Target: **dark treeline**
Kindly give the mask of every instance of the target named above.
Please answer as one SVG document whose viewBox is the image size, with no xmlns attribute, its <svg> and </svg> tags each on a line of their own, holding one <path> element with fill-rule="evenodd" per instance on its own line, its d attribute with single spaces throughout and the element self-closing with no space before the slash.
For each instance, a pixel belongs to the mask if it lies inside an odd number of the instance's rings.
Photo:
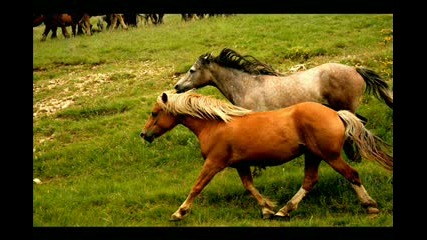
<svg viewBox="0 0 427 240">
<path fill-rule="evenodd" d="M 325 1 L 309 0 L 289 0 L 284 4 L 278 4 L 276 0 L 264 0 L 260 2 L 255 1 L 249 2 L 222 0 L 210 1 L 188 0 L 184 1 L 168 0 L 159 1 L 157 0 L 146 0 L 142 1 L 128 0 L 57 0 L 53 1 L 49 0 L 33 0 L 32 5 L 33 13 L 38 14 L 42 13 L 63 12 L 86 12 L 91 15 L 103 15 L 112 12 L 125 12 L 132 11 L 142 13 L 174 13 L 178 14 L 183 13 L 221 13 L 225 14 L 230 13 L 362 13 L 391 13 L 395 12 L 395 2 L 386 0 L 378 0 L 374 1 L 364 0 L 349 0 L 341 2 L 337 2 L 334 0 Z"/>
</svg>

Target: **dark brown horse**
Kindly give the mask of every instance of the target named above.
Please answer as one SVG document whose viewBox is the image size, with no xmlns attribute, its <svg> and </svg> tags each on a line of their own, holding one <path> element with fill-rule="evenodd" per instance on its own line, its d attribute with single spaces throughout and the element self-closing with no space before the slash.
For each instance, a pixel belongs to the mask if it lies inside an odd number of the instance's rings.
<svg viewBox="0 0 427 240">
<path fill-rule="evenodd" d="M 71 14 L 63 13 L 61 14 L 56 13 L 52 14 L 42 14 L 39 18 L 33 19 L 33 27 L 38 21 L 42 20 L 45 26 L 45 28 L 43 32 L 41 41 L 45 41 L 50 31 L 52 39 L 57 38 L 57 29 L 60 28 L 64 37 L 66 38 L 70 38 L 70 35 L 67 30 L 67 27 L 71 27 L 72 32 L 72 36 L 76 36 L 78 34 L 82 34 L 84 30 L 88 35 L 91 35 L 91 31 L 90 16 L 87 14 Z"/>
<path fill-rule="evenodd" d="M 341 155 L 344 141 L 349 138 L 353 140 L 360 150 L 361 154 L 367 159 L 372 159 L 388 170 L 393 170 L 393 157 L 388 154 L 388 145 L 365 128 L 362 122 L 354 114 L 347 110 L 336 111 L 319 103 L 311 102 L 304 102 L 273 111 L 255 112 L 209 97 L 190 92 L 178 94 L 168 92 L 160 95 L 140 136 L 150 142 L 181 124 L 188 128 L 197 136 L 205 163 L 197 180 L 187 198 L 172 216 L 170 220 L 181 220 L 189 213 L 194 200 L 214 177 L 218 173 L 228 167 L 236 168 L 245 189 L 253 195 L 262 209 L 263 218 L 289 218 L 292 211 L 296 210 L 299 203 L 313 188 L 318 180 L 318 168 L 322 160 L 349 181 L 362 205 L 369 214 L 375 214 L 379 212 L 377 204 L 368 194 L 361 182 L 358 172 L 345 162 Z M 260 194 L 254 185 L 249 166 L 274 166 L 283 164 L 303 155 L 305 155 L 304 178 L 301 188 L 280 210 L 274 211 L 275 204 Z"/>
</svg>

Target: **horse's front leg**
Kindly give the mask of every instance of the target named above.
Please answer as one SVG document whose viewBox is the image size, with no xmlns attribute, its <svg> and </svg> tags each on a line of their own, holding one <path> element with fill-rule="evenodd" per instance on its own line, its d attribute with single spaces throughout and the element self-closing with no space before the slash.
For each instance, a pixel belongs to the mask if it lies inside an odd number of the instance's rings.
<svg viewBox="0 0 427 240">
<path fill-rule="evenodd" d="M 41 41 L 45 41 L 50 31 L 52 30 L 52 32 L 53 32 L 53 30 L 49 24 L 45 24 L 45 28 L 43 32 Z M 53 33 L 52 34 L 53 37 Z"/>
<path fill-rule="evenodd" d="M 237 170 L 243 184 L 244 188 L 248 191 L 254 196 L 258 203 L 262 208 L 262 214 L 264 219 L 268 219 L 273 217 L 275 213 L 273 210 L 276 204 L 270 200 L 261 195 L 254 185 L 252 175 L 249 166 L 244 166 L 242 167 L 238 167 Z"/>
<path fill-rule="evenodd" d="M 78 33 L 78 24 L 73 23 L 71 26 L 72 34 L 73 37 L 76 37 Z"/>
<path fill-rule="evenodd" d="M 221 164 L 221 165 L 211 160 L 207 159 L 199 176 L 196 182 L 187 198 L 178 209 L 175 213 L 172 214 L 170 220 L 175 221 L 181 220 L 190 213 L 191 206 L 196 196 L 200 194 L 200 193 L 204 188 L 212 179 L 216 174 L 225 168 L 225 166 Z"/>
</svg>

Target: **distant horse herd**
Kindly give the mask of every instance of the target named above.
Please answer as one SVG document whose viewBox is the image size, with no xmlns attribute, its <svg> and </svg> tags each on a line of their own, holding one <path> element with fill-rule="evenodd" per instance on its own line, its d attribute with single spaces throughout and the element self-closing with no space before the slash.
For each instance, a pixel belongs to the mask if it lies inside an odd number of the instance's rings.
<svg viewBox="0 0 427 240">
<path fill-rule="evenodd" d="M 51 39 L 57 38 L 57 29 L 60 28 L 64 37 L 70 39 L 70 35 L 67 30 L 67 27 L 71 27 L 73 37 L 82 34 L 91 35 L 95 32 L 101 32 L 105 30 L 104 23 L 106 23 L 106 29 L 111 30 L 116 29 L 120 27 L 125 30 L 130 26 L 137 26 L 138 22 L 147 25 L 151 24 L 156 25 L 163 24 L 163 20 L 164 14 L 160 13 L 149 14 L 127 13 L 110 13 L 102 15 L 93 15 L 86 13 L 59 13 L 37 14 L 33 14 L 33 27 L 39 26 L 43 23 L 45 27 L 44 32 L 43 30 L 41 41 L 45 41 L 51 31 Z M 185 13 L 181 15 L 183 21 L 188 21 L 200 19 L 207 17 L 212 17 L 220 14 L 191 14 Z M 95 24 L 91 24 L 91 19 L 94 19 Z M 232 14 L 225 14 L 226 17 Z"/>
</svg>

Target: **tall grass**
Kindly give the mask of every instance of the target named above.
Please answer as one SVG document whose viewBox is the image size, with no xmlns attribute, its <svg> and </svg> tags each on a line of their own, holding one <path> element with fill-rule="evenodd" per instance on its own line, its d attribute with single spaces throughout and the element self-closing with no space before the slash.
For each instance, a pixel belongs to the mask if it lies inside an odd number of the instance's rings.
<svg viewBox="0 0 427 240">
<path fill-rule="evenodd" d="M 360 205 L 349 183 L 325 164 L 320 165 L 320 180 L 313 190 L 301 203 L 289 222 L 262 220 L 260 210 L 255 201 L 244 189 L 235 169 L 227 169 L 216 176 L 195 201 L 190 215 L 181 222 L 168 222 L 169 217 L 186 198 L 201 169 L 203 163 L 197 139 L 188 129 L 180 126 L 150 144 L 143 142 L 139 135 L 158 94 L 171 88 L 201 54 L 211 52 L 217 55 L 225 46 L 244 54 L 250 54 L 284 72 L 297 64 L 305 64 L 308 68 L 327 62 L 339 62 L 351 65 L 360 65 L 373 69 L 386 79 L 389 85 L 393 87 L 393 16 L 380 14 L 355 15 L 323 14 L 240 14 L 230 17 L 218 17 L 189 22 L 181 21 L 180 15 L 166 14 L 163 25 L 139 27 L 65 39 L 59 33 L 57 38 L 40 42 L 43 26 L 33 28 L 33 177 L 41 180 L 43 184 L 33 184 L 33 226 L 267 226 L 271 227 L 374 226 L 393 227 L 393 175 L 372 162 L 350 163 L 359 173 L 369 194 L 378 202 L 381 212 L 376 218 L 370 218 Z M 303 180 L 303 158 L 281 166 L 268 168 L 254 183 L 261 193 L 283 205 L 296 193 Z M 389 143 L 393 143 L 393 111 L 373 97 L 366 95 L 358 112 L 368 118 L 367 128 Z M 207 87 L 197 91 L 224 99 L 216 88 Z"/>
</svg>

